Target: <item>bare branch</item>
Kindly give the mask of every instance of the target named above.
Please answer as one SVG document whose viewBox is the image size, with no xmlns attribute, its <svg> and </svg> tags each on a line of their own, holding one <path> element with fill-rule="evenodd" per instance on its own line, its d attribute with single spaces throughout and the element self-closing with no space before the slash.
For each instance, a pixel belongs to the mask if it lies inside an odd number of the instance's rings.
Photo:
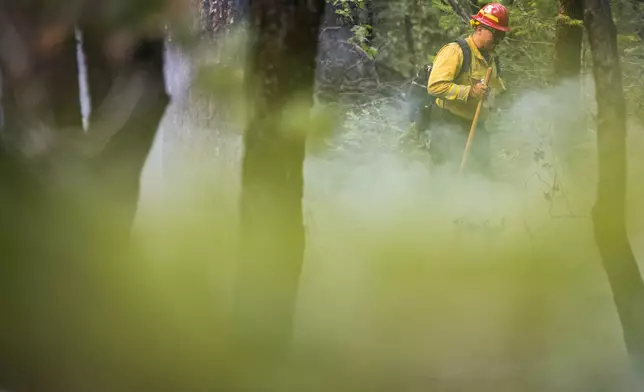
<svg viewBox="0 0 644 392">
<path fill-rule="evenodd" d="M 442 0 L 448 5 L 450 5 L 456 14 L 458 16 L 462 19 L 465 24 L 469 24 L 470 16 L 468 12 L 464 9 L 458 1 L 459 0 Z"/>
</svg>

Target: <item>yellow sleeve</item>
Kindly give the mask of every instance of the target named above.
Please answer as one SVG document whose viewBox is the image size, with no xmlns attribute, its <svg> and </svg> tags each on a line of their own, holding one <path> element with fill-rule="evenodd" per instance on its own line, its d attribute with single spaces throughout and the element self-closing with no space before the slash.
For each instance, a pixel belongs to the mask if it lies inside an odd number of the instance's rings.
<svg viewBox="0 0 644 392">
<path fill-rule="evenodd" d="M 428 93 L 446 100 L 458 100 L 467 102 L 470 92 L 471 86 L 467 85 L 459 85 L 454 83 L 454 79 L 460 69 L 463 58 L 463 55 L 459 45 L 455 43 L 450 43 L 440 50 L 435 58 L 427 87 Z"/>
</svg>

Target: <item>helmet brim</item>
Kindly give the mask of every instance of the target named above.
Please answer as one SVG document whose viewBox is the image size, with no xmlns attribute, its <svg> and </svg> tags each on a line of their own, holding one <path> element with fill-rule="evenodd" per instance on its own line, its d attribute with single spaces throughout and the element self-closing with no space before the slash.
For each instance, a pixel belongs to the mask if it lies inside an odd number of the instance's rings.
<svg viewBox="0 0 644 392">
<path fill-rule="evenodd" d="M 502 31 L 505 32 L 510 32 L 511 28 L 510 27 L 502 26 L 498 24 L 491 22 L 486 19 L 483 18 L 478 15 L 472 15 L 472 19 L 473 19 L 480 23 L 496 30 Z"/>
</svg>

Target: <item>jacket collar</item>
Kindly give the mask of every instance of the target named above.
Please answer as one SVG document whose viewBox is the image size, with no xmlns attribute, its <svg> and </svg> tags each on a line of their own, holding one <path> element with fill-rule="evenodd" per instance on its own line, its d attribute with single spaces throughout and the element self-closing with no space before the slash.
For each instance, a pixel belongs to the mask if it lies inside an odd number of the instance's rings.
<svg viewBox="0 0 644 392">
<path fill-rule="evenodd" d="M 475 44 L 472 38 L 472 34 L 466 38 L 466 41 L 470 47 L 472 51 L 472 54 L 477 58 L 483 60 L 487 62 L 487 61 L 478 48 Z M 493 51 L 489 51 L 489 59 L 493 58 L 497 54 Z"/>
</svg>

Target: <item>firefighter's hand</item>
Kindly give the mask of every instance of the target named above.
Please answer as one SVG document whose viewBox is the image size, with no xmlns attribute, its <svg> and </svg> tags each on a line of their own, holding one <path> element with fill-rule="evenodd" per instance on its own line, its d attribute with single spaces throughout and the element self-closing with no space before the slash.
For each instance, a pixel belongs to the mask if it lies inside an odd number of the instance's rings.
<svg viewBox="0 0 644 392">
<path fill-rule="evenodd" d="M 483 83 L 479 82 L 470 89 L 470 97 L 480 100 L 487 96 L 489 93 L 489 87 L 485 86 Z"/>
</svg>

